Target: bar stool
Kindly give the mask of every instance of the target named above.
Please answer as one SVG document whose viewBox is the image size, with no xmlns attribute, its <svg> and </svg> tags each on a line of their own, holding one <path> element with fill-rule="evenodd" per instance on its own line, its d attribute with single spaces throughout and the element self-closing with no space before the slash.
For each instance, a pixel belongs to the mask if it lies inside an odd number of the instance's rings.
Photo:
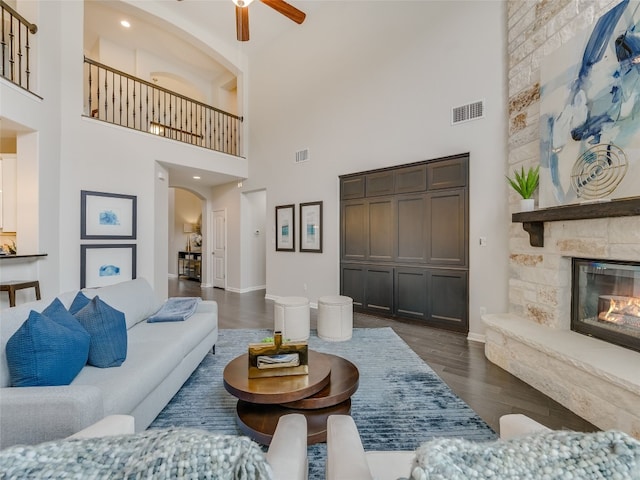
<svg viewBox="0 0 640 480">
<path fill-rule="evenodd" d="M 9 303 L 10 307 L 15 307 L 16 303 L 16 291 L 27 288 L 34 288 L 37 300 L 41 300 L 41 295 L 40 290 L 39 281 L 35 280 L 36 281 L 12 281 L 4 282 L 0 283 L 0 291 L 4 291 L 8 292 L 9 298 Z"/>
</svg>

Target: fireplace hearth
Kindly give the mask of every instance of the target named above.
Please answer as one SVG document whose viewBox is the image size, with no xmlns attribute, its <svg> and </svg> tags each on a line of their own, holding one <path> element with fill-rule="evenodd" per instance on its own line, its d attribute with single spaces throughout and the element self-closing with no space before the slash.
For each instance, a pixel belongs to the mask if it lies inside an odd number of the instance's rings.
<svg viewBox="0 0 640 480">
<path fill-rule="evenodd" d="M 577 332 L 597 338 L 633 350 L 640 351 L 640 263 L 623 261 L 572 258 L 572 284 L 571 329 Z"/>
</svg>

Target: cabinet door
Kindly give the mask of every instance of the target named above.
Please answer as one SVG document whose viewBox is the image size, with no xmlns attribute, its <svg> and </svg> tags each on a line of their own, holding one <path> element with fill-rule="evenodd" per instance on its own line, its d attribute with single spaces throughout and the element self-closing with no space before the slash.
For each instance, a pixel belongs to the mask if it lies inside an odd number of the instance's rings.
<svg viewBox="0 0 640 480">
<path fill-rule="evenodd" d="M 426 200 L 425 194 L 414 196 L 400 196 L 396 201 L 397 223 L 396 242 L 397 246 L 396 261 L 404 263 L 425 263 L 427 259 Z"/>
<path fill-rule="evenodd" d="M 396 316 L 415 318 L 423 320 L 427 320 L 427 295 L 428 273 L 426 269 L 397 267 L 395 270 L 395 308 L 394 312 Z"/>
<path fill-rule="evenodd" d="M 365 200 L 343 202 L 342 207 L 342 223 L 341 246 L 343 260 L 361 260 L 365 259 L 367 255 L 368 237 L 368 205 Z"/>
<path fill-rule="evenodd" d="M 394 295 L 393 280 L 393 273 L 394 269 L 391 267 L 368 266 L 365 271 L 365 303 L 364 308 L 374 312 L 389 314 L 393 313 L 393 299 Z"/>
<path fill-rule="evenodd" d="M 394 171 L 384 171 L 382 172 L 374 173 L 366 175 L 366 197 L 389 195 L 394 193 Z"/>
<path fill-rule="evenodd" d="M 344 264 L 341 267 L 341 295 L 347 296 L 352 298 L 354 307 L 363 307 L 365 296 L 365 266 Z"/>
<path fill-rule="evenodd" d="M 453 189 L 440 192 L 427 193 L 427 229 L 429 233 L 428 241 L 427 262 L 433 265 L 444 265 L 467 266 L 467 237 L 468 233 L 466 196 L 465 189 Z"/>
<path fill-rule="evenodd" d="M 394 190 L 396 194 L 401 193 L 424 192 L 427 187 L 427 175 L 426 173 L 427 169 L 426 165 L 419 165 L 417 166 L 402 168 L 395 172 L 395 183 Z"/>
<path fill-rule="evenodd" d="M 427 287 L 428 307 L 428 322 L 448 329 L 464 332 L 468 332 L 468 284 L 466 271 L 431 269 L 429 273 L 429 278 Z"/>
<path fill-rule="evenodd" d="M 428 164 L 427 179 L 427 189 L 430 190 L 459 187 L 467 186 L 468 159 L 467 155 L 459 157 L 435 162 Z"/>
<path fill-rule="evenodd" d="M 365 176 L 358 176 L 356 177 L 352 177 L 342 178 L 340 185 L 341 199 L 345 200 L 350 199 L 363 198 L 365 195 Z"/>
<path fill-rule="evenodd" d="M 394 202 L 392 198 L 383 198 L 379 199 L 369 199 L 368 208 L 368 260 L 373 261 L 392 261 L 394 253 L 394 241 L 396 229 L 394 215 Z"/>
</svg>

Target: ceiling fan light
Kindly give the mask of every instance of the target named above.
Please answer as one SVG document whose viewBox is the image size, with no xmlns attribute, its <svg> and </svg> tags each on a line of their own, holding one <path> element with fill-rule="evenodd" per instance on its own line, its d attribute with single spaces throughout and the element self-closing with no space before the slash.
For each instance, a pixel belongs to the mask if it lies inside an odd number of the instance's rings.
<svg viewBox="0 0 640 480">
<path fill-rule="evenodd" d="M 254 1 L 252 0 L 233 0 L 233 3 L 237 6 L 243 8 L 243 7 L 247 7 Z"/>
</svg>

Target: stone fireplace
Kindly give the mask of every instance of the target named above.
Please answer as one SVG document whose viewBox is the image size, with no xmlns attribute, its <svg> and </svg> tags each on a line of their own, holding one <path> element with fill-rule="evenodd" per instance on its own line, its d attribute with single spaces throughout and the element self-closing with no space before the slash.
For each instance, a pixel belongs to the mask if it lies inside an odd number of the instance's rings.
<svg viewBox="0 0 640 480">
<path fill-rule="evenodd" d="M 571 330 L 628 348 L 640 351 L 640 264 L 636 262 L 608 261 L 572 258 L 572 285 Z"/>
<path fill-rule="evenodd" d="M 508 313 L 482 316 L 486 326 L 486 357 L 600 428 L 617 428 L 640 438 L 640 352 L 571 331 L 571 290 L 572 258 L 583 258 L 640 262 L 640 206 L 629 208 L 623 217 L 616 217 L 620 203 L 605 202 L 557 209 L 548 207 L 545 219 L 518 219 L 511 224 L 509 234 L 509 300 Z M 592 29 L 596 21 L 620 1 L 533 0 L 507 2 L 507 66 L 509 127 L 506 172 L 540 164 L 540 130 L 541 66 L 547 57 L 588 28 Z M 513 192 L 510 198 L 511 212 L 517 211 L 518 197 Z"/>
<path fill-rule="evenodd" d="M 514 214 L 510 240 L 509 313 L 483 315 L 486 331 L 485 355 L 490 360 L 552 398 L 601 429 L 620 429 L 640 439 L 640 352 L 571 330 L 572 290 L 572 276 L 582 277 L 582 290 L 589 298 L 583 308 L 595 312 L 614 296 L 637 297 L 636 278 L 640 255 L 640 199 L 635 198 L 633 208 L 628 210 L 629 216 L 590 218 L 600 209 L 602 215 L 616 215 L 614 207 L 622 205 L 614 201 L 603 207 L 577 206 L 543 209 L 533 212 Z M 617 280 L 621 290 L 616 290 L 610 285 L 617 283 L 607 275 L 597 280 L 584 281 L 587 276 L 601 275 L 603 266 L 616 267 L 624 280 Z M 574 258 L 590 259 L 583 270 L 574 271 Z"/>
</svg>

